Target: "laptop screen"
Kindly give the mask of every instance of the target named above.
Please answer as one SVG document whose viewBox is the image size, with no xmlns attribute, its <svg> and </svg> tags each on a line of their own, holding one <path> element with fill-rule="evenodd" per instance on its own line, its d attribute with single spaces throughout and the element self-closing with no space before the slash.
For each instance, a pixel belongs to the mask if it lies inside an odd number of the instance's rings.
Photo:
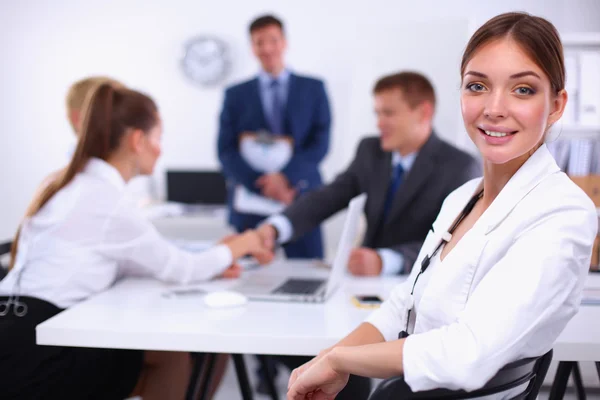
<svg viewBox="0 0 600 400">
<path fill-rule="evenodd" d="M 167 201 L 189 204 L 216 205 L 225 205 L 227 196 L 225 179 L 220 171 L 205 171 L 183 170 L 169 170 L 166 172 L 167 194 Z"/>
<path fill-rule="evenodd" d="M 325 293 L 325 298 L 328 298 L 341 282 L 345 273 L 355 237 L 358 231 L 360 217 L 363 212 L 367 199 L 366 193 L 362 193 L 354 198 L 350 201 L 345 222 L 333 263 L 331 272 L 328 280 Z"/>
</svg>

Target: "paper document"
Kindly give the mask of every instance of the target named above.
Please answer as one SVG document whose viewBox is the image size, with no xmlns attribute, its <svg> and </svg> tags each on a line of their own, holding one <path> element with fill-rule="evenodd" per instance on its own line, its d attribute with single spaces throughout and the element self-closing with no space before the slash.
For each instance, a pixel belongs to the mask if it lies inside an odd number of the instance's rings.
<svg viewBox="0 0 600 400">
<path fill-rule="evenodd" d="M 268 216 L 282 212 L 285 208 L 285 204 L 269 198 L 251 192 L 242 185 L 238 185 L 235 190 L 234 197 L 234 203 L 233 205 L 235 210 L 241 213 L 246 213 L 264 216 Z"/>
<path fill-rule="evenodd" d="M 154 219 L 172 217 L 203 216 L 215 218 L 226 218 L 227 208 L 223 205 L 212 205 L 192 204 L 188 204 L 173 202 L 166 202 L 150 205 L 142 208 L 142 211 L 147 218 Z"/>
<path fill-rule="evenodd" d="M 584 305 L 600 305 L 600 288 L 584 288 L 583 292 L 583 296 L 581 304 Z"/>
<path fill-rule="evenodd" d="M 259 140 L 249 137 L 242 139 L 240 146 L 240 152 L 242 156 L 255 171 L 267 173 L 272 173 L 281 171 L 287 164 L 291 158 L 292 154 L 292 146 L 285 140 L 276 138 L 269 142 Z"/>
<path fill-rule="evenodd" d="M 167 217 L 180 216 L 184 214 L 184 205 L 179 203 L 172 203 L 163 203 L 155 204 L 142 208 L 142 211 L 147 218 L 152 219 Z"/>
</svg>

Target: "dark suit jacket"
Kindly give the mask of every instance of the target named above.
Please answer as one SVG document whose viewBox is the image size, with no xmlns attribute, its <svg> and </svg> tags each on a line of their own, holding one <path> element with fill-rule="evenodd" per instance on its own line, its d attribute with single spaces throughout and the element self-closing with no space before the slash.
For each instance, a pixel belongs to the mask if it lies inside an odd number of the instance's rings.
<svg viewBox="0 0 600 400">
<path fill-rule="evenodd" d="M 405 261 L 405 273 L 409 272 L 414 263 L 421 245 L 439 212 L 446 196 L 455 189 L 472 178 L 481 176 L 481 166 L 474 158 L 440 139 L 433 133 L 421 149 L 410 170 L 396 193 L 387 221 L 381 222 L 386 195 L 392 174 L 391 154 L 383 151 L 380 146 L 380 140 L 376 137 L 365 138 L 360 143 L 354 159 L 348 169 L 336 177 L 332 183 L 301 197 L 283 212 L 293 226 L 294 236 L 301 235 L 337 212 L 347 207 L 350 200 L 361 193 L 367 193 L 368 199 L 365 208 L 367 227 L 363 245 L 370 248 L 389 248 L 402 254 Z"/>
<path fill-rule="evenodd" d="M 281 171 L 288 179 L 291 185 L 301 192 L 309 191 L 321 185 L 322 180 L 318 167 L 328 151 L 329 145 L 331 116 L 328 100 L 323 82 L 316 79 L 291 74 L 289 80 L 288 97 L 286 103 L 284 126 L 287 134 L 294 138 L 294 154 L 288 165 Z M 221 114 L 218 141 L 218 154 L 224 174 L 228 180 L 229 186 L 232 190 L 235 185 L 240 184 L 257 193 L 255 182 L 262 174 L 252 169 L 239 153 L 239 137 L 242 132 L 249 131 L 270 130 L 263 109 L 260 95 L 259 80 L 256 78 L 226 89 L 223 107 Z M 246 219 L 256 220 L 257 217 L 237 213 L 232 206 L 232 196 L 229 198 L 230 223 L 237 227 L 251 226 Z"/>
</svg>

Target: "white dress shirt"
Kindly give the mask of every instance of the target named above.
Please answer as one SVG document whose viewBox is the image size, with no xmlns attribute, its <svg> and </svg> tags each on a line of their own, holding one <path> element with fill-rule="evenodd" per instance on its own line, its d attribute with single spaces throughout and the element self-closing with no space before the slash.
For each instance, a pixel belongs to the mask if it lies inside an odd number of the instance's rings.
<svg viewBox="0 0 600 400">
<path fill-rule="evenodd" d="M 405 380 L 414 392 L 439 388 L 474 390 L 482 386 L 505 365 L 519 359 L 541 355 L 549 351 L 565 326 L 578 310 L 590 262 L 592 246 L 598 229 L 596 210 L 591 200 L 559 169 L 547 148 L 543 144 L 516 173 L 474 225 L 442 260 L 438 257 L 421 277 L 430 275 L 415 287 L 415 295 L 411 300 L 410 291 L 424 257 L 432 252 L 471 197 L 480 189 L 481 177 L 466 183 L 448 196 L 424 243 L 407 281 L 394 289 L 389 299 L 366 320 L 374 325 L 388 341 L 397 339 L 399 332 L 405 329 L 408 305 L 414 300 L 416 318 L 404 345 L 403 364 Z"/>
<path fill-rule="evenodd" d="M 386 247 L 377 249 L 382 261 L 382 275 L 396 275 L 404 269 L 404 259 L 402 254 Z M 264 223 L 273 225 L 278 233 L 278 237 L 277 242 L 281 244 L 288 242 L 293 236 L 293 227 L 288 218 L 283 215 L 279 214 L 268 218 Z M 397 151 L 392 154 L 392 169 L 395 169 L 398 164 L 402 165 L 404 173 L 405 178 L 412 167 L 419 152 L 411 153 L 405 156 L 401 156 Z M 401 184 L 399 190 L 402 190 Z"/>
<path fill-rule="evenodd" d="M 115 168 L 100 159 L 91 159 L 85 168 L 66 187 L 60 190 L 36 215 L 23 221 L 15 266 L 0 284 L 0 295 L 16 294 L 41 298 L 64 309 L 110 287 L 120 275 L 132 273 L 136 275 L 151 276 L 166 281 L 184 284 L 189 282 L 206 280 L 223 272 L 232 262 L 232 255 L 227 246 L 219 245 L 200 253 L 185 252 L 164 239 L 126 196 L 126 183 Z"/>
<path fill-rule="evenodd" d="M 387 248 L 379 248 L 377 250 L 382 262 L 382 268 L 381 275 L 385 275 L 390 276 L 400 274 L 404 269 L 404 258 L 402 254 L 394 250 Z M 405 156 L 401 156 L 397 151 L 392 154 L 392 170 L 395 169 L 398 164 L 402 165 L 404 171 L 403 180 L 405 180 L 418 154 L 418 152 L 411 153 Z M 402 190 L 402 184 L 401 184 L 398 190 Z"/>
<path fill-rule="evenodd" d="M 282 105 L 287 103 L 289 88 L 289 82 L 291 74 L 290 70 L 286 68 L 276 76 L 270 74 L 263 70 L 260 71 L 258 76 L 259 82 L 259 91 L 262 104 L 265 115 L 269 121 L 272 119 L 273 111 L 273 90 L 271 87 L 272 81 L 275 80 L 279 83 L 277 89 L 279 97 L 283 104 Z"/>
</svg>

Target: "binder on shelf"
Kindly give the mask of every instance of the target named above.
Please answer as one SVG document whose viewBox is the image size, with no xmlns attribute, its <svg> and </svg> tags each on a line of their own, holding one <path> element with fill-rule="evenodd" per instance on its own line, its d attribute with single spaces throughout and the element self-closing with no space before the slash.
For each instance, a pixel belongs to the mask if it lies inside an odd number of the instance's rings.
<svg viewBox="0 0 600 400">
<path fill-rule="evenodd" d="M 600 140 L 596 139 L 593 143 L 593 147 L 591 165 L 591 174 L 594 175 L 600 175 Z"/>
<path fill-rule="evenodd" d="M 578 58 L 576 54 L 567 54 L 565 57 L 566 81 L 566 89 L 569 96 L 561 121 L 566 126 L 573 126 L 578 122 L 577 119 L 579 96 L 579 88 L 580 84 L 579 77 L 579 71 Z"/>
<path fill-rule="evenodd" d="M 591 172 L 594 141 L 589 139 L 572 139 L 570 142 L 568 168 L 569 175 L 574 176 L 585 176 L 590 175 Z"/>
<path fill-rule="evenodd" d="M 585 126 L 600 126 L 600 50 L 596 51 L 582 51 L 579 56 L 580 72 L 580 80 L 579 113 L 579 124 Z"/>
<path fill-rule="evenodd" d="M 568 140 L 555 140 L 547 143 L 548 149 L 554 158 L 557 164 L 561 170 L 566 171 L 568 167 L 569 159 L 570 148 L 570 144 Z"/>
</svg>

